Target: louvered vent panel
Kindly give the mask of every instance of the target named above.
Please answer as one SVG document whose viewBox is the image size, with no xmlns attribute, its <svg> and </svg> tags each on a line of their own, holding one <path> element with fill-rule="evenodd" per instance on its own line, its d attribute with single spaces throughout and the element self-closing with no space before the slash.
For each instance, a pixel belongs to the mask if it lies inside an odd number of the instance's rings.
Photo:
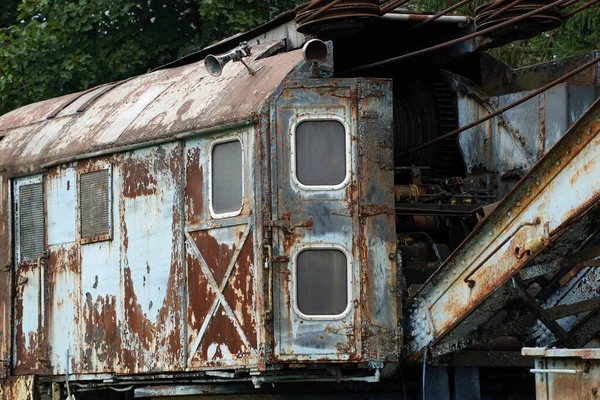
<svg viewBox="0 0 600 400">
<path fill-rule="evenodd" d="M 109 183 L 110 175 L 108 169 L 105 169 L 80 175 L 80 203 L 81 225 L 81 238 L 88 238 L 110 234 L 110 196 Z"/>
<path fill-rule="evenodd" d="M 36 258 L 44 254 L 44 226 L 43 203 L 43 191 L 41 182 L 33 184 L 25 185 L 19 187 L 19 214 L 20 224 L 19 228 L 20 240 L 20 251 L 21 261 L 37 259 Z"/>
</svg>

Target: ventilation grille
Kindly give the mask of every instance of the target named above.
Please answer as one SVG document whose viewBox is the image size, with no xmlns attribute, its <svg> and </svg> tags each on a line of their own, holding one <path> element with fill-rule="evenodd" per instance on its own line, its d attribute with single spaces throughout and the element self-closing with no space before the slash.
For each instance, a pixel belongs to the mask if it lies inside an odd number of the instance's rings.
<svg viewBox="0 0 600 400">
<path fill-rule="evenodd" d="M 101 236 L 110 235 L 111 231 L 110 220 L 110 192 L 109 181 L 110 177 L 109 168 L 97 171 L 91 172 L 80 175 L 80 203 L 81 235 L 82 239 L 87 239 Z"/>
<path fill-rule="evenodd" d="M 19 228 L 20 250 L 20 257 L 21 261 L 31 260 L 43 255 L 44 251 L 44 226 L 43 203 L 43 194 L 42 183 L 37 183 L 33 184 L 25 185 L 19 187 L 19 218 L 20 224 Z"/>
</svg>

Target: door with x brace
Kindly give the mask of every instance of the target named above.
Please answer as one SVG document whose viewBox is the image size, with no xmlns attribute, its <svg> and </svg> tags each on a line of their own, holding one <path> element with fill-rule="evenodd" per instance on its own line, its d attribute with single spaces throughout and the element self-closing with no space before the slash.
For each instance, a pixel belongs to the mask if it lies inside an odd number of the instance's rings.
<svg viewBox="0 0 600 400">
<path fill-rule="evenodd" d="M 252 220 L 252 176 L 251 163 L 253 138 L 251 128 L 242 130 L 232 130 L 188 141 L 186 145 L 186 176 L 185 233 L 188 299 L 187 316 L 188 346 L 187 367 L 192 369 L 205 367 L 252 366 L 258 362 L 255 293 L 254 228 Z"/>
</svg>

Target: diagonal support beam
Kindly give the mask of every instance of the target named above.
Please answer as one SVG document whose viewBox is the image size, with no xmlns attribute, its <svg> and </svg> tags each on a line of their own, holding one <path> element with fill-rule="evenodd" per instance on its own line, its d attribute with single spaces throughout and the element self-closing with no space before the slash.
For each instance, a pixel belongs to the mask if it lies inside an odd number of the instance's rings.
<svg viewBox="0 0 600 400">
<path fill-rule="evenodd" d="M 250 343 L 240 323 L 231 309 L 225 298 L 223 293 L 229 281 L 230 276 L 234 269 L 240 254 L 252 229 L 252 225 L 248 224 L 238 246 L 233 254 L 221 284 L 217 285 L 216 281 L 206 262 L 196 244 L 193 238 L 189 232 L 185 232 L 186 238 L 194 254 L 200 262 L 201 268 L 210 286 L 216 294 L 216 298 L 213 302 L 210 310 L 206 316 L 201 326 L 198 334 L 190 350 L 188 360 L 188 365 L 192 361 L 194 355 L 198 349 L 210 322 L 219 305 L 222 305 L 245 345 L 256 354 L 258 354 Z"/>
<path fill-rule="evenodd" d="M 600 151 L 600 100 L 598 100 L 530 171 L 483 222 L 469 236 L 425 283 L 415 297 L 409 315 L 408 339 L 405 354 L 410 359 L 418 359 L 426 347 L 435 344 L 455 329 L 465 318 L 473 313 L 499 288 L 507 282 L 521 269 L 543 252 L 600 202 L 600 161 L 597 156 Z M 541 224 L 516 231 L 516 227 L 540 217 Z M 588 223 L 580 234 L 585 237 L 598 227 Z M 526 255 L 522 257 L 515 257 L 516 253 Z"/>
<path fill-rule="evenodd" d="M 571 348 L 575 348 L 575 343 L 566 331 L 554 320 L 550 316 L 547 311 L 541 307 L 534 298 L 527 293 L 521 282 L 517 277 L 513 277 L 512 283 L 516 292 L 525 303 L 527 307 L 563 344 Z"/>
</svg>

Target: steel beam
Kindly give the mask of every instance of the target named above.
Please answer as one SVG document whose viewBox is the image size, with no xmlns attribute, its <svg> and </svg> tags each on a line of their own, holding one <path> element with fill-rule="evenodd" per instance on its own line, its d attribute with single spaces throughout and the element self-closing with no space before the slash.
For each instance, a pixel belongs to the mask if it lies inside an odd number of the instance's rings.
<svg viewBox="0 0 600 400">
<path fill-rule="evenodd" d="M 497 207 L 470 235 L 423 286 L 414 299 L 409 316 L 409 339 L 406 345 L 406 357 L 413 359 L 418 358 L 425 347 L 435 343 L 449 333 L 464 319 L 473 312 L 497 289 L 505 283 L 517 272 L 552 244 L 600 200 L 600 162 L 597 155 L 600 150 L 600 101 L 597 101 L 548 153 L 542 158 Z M 527 225 L 539 218 L 540 224 Z M 580 232 L 584 237 L 591 232 Z"/>
</svg>

